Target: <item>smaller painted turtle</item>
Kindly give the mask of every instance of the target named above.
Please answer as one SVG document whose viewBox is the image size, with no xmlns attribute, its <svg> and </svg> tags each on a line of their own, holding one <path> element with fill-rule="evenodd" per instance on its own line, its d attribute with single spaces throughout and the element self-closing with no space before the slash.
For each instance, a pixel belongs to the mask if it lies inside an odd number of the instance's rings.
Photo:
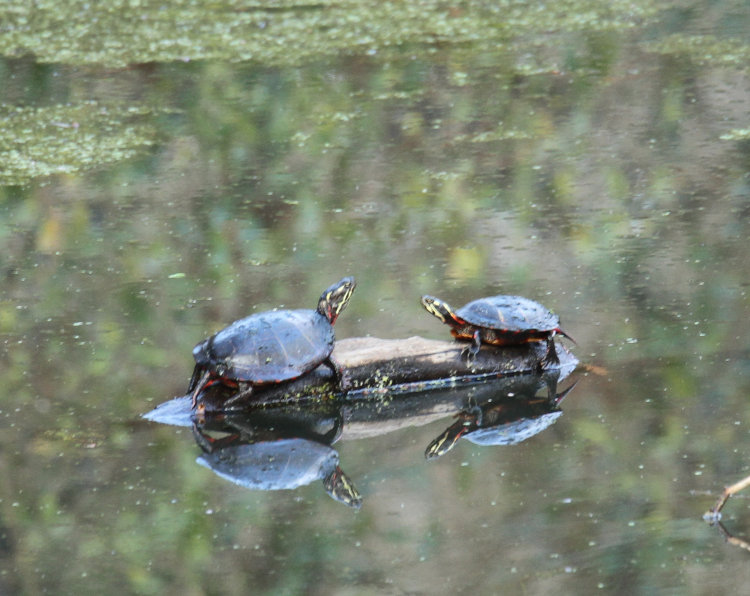
<svg viewBox="0 0 750 596">
<path fill-rule="evenodd" d="M 197 345 L 192 352 L 196 363 L 188 389 L 194 409 L 201 392 L 209 385 L 216 382 L 239 386 L 239 392 L 228 400 L 227 405 L 251 395 L 254 386 L 272 383 L 279 383 L 295 379 L 325 363 L 332 368 L 340 383 L 342 375 L 330 359 L 334 344 L 333 325 L 346 306 L 356 286 L 354 278 L 346 277 L 325 290 L 320 297 L 317 310 L 275 310 L 259 313 L 239 320 Z"/>
<path fill-rule="evenodd" d="M 456 311 L 445 302 L 437 298 L 425 295 L 421 299 L 422 304 L 427 311 L 451 327 L 451 333 L 456 339 L 473 341 L 472 345 L 467 348 L 467 354 L 470 359 L 477 355 L 482 343 L 499 346 L 520 345 L 529 342 L 547 341 L 547 351 L 543 361 L 557 362 L 557 356 L 552 339 L 557 333 L 573 341 L 571 337 L 560 328 L 559 317 L 535 301 L 519 296 L 501 295 L 483 298 L 471 302 Z"/>
<path fill-rule="evenodd" d="M 431 460 L 441 456 L 453 449 L 459 439 L 464 438 L 479 446 L 516 445 L 528 439 L 544 430 L 556 421 L 562 414 L 559 405 L 575 386 L 577 381 L 561 393 L 555 394 L 556 380 L 548 385 L 548 398 L 525 397 L 514 393 L 497 396 L 481 404 L 466 408 L 457 415 L 458 420 L 430 443 L 425 452 L 426 459 Z"/>
</svg>

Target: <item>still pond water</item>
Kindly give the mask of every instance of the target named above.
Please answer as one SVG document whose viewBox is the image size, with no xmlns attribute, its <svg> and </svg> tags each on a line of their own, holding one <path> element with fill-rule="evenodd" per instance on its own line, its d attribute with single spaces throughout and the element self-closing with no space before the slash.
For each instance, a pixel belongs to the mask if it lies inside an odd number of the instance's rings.
<svg viewBox="0 0 750 596">
<path fill-rule="evenodd" d="M 324 2 L 299 6 L 292 0 L 265 11 L 259 3 L 212 2 L 210 10 L 183 2 L 90 5 L 13 2 L 0 10 L 0 424 L 0 593 L 104 594 L 516 594 L 738 594 L 750 584 L 750 553 L 732 545 L 701 518 L 725 485 L 750 474 L 750 244 L 750 10 L 745 2 L 559 2 L 553 7 L 516 2 L 408 3 Z M 488 446 L 460 438 L 450 451 L 426 461 L 424 451 L 454 423 L 455 403 L 482 397 L 441 393 L 416 403 L 394 398 L 375 407 L 380 423 L 351 408 L 294 423 L 334 444 L 315 453 L 318 468 L 339 465 L 363 499 L 359 511 L 330 498 L 317 476 L 296 490 L 252 491 L 215 474 L 189 426 L 156 423 L 141 416 L 187 389 L 194 344 L 237 318 L 278 306 L 313 309 L 322 289 L 346 274 L 357 277 L 358 288 L 336 326 L 337 337 L 450 339 L 446 328 L 422 309 L 418 296 L 429 292 L 457 305 L 498 292 L 528 296 L 555 310 L 578 345 L 562 341 L 582 363 L 557 389 L 575 386 L 554 411 L 534 413 L 518 444 Z M 726 528 L 740 537 L 750 533 L 750 492 L 732 498 L 723 511 Z M 518 382 L 504 392 L 544 395 L 544 384 Z M 259 422 L 252 418 L 237 423 L 245 433 Z"/>
</svg>

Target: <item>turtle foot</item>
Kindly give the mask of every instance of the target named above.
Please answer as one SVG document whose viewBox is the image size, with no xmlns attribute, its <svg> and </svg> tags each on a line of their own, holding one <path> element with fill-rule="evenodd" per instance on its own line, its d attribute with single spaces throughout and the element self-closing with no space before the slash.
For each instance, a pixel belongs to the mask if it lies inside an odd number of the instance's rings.
<svg viewBox="0 0 750 596">
<path fill-rule="evenodd" d="M 474 344 L 470 344 L 464 348 L 461 352 L 461 357 L 469 367 L 473 367 L 475 361 L 479 352 L 479 347 Z"/>
<path fill-rule="evenodd" d="M 202 375 L 198 379 L 194 371 L 194 379 L 197 379 L 192 393 L 191 400 L 191 409 L 195 409 L 198 403 L 198 397 L 203 390 L 206 386 L 210 378 L 211 374 L 209 370 L 205 370 Z M 192 387 L 192 380 L 191 385 Z"/>
<path fill-rule="evenodd" d="M 547 342 L 547 347 L 546 352 L 544 356 L 539 362 L 539 370 L 541 371 L 548 367 L 553 366 L 559 365 L 560 362 L 557 353 L 555 344 L 553 338 L 548 338 L 546 344 Z"/>
<path fill-rule="evenodd" d="M 353 388 L 353 383 L 350 375 L 347 369 L 338 362 L 338 361 L 331 357 L 330 356 L 325 364 L 332 370 L 336 382 L 338 386 L 339 392 L 346 393 Z"/>
</svg>

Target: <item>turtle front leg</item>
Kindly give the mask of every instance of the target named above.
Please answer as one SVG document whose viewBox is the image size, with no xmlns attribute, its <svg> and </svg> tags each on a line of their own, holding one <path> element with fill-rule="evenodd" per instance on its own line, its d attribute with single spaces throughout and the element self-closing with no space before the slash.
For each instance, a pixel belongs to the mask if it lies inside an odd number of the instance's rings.
<svg viewBox="0 0 750 596">
<path fill-rule="evenodd" d="M 471 365 L 477 356 L 480 350 L 482 342 L 481 341 L 481 333 L 478 329 L 474 331 L 473 336 L 472 343 L 468 346 L 462 350 L 462 356 L 466 359 L 468 364 Z"/>
<path fill-rule="evenodd" d="M 199 426 L 193 421 L 192 427 L 192 431 L 194 438 L 196 442 L 204 452 L 209 454 L 213 452 L 213 445 L 215 440 L 209 436 L 201 432 Z"/>
<path fill-rule="evenodd" d="M 212 373 L 207 368 L 199 378 L 197 376 L 198 368 L 196 368 L 193 375 L 193 379 L 191 379 L 191 388 L 193 385 L 193 381 L 195 381 L 195 385 L 192 393 L 191 406 L 191 410 L 196 408 L 198 396 L 205 387 L 208 382 Z"/>
<path fill-rule="evenodd" d="M 550 366 L 559 365 L 559 359 L 557 353 L 555 344 L 552 336 L 547 338 L 546 343 L 547 344 L 545 356 L 540 360 L 539 368 L 543 369 Z"/>
<path fill-rule="evenodd" d="M 341 392 L 346 393 L 352 388 L 352 382 L 350 377 L 346 368 L 339 363 L 333 356 L 330 356 L 324 363 L 333 371 L 334 377 L 338 385 Z"/>
</svg>

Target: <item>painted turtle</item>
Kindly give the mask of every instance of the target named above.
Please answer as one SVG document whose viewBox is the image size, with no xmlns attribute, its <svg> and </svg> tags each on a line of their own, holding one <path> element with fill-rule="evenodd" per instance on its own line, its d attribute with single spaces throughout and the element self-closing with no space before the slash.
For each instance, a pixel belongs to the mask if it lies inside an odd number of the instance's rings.
<svg viewBox="0 0 750 596">
<path fill-rule="evenodd" d="M 334 331 L 332 326 L 347 304 L 356 286 L 355 279 L 346 277 L 325 290 L 320 297 L 316 310 L 276 310 L 259 313 L 239 320 L 194 347 L 193 354 L 196 364 L 188 390 L 192 397 L 193 409 L 202 390 L 215 381 L 220 381 L 231 385 L 238 383 L 240 391 L 225 403 L 229 404 L 251 395 L 254 386 L 271 383 L 278 383 L 298 378 L 323 363 L 330 365 L 340 382 L 342 378 L 330 358 L 334 343 Z"/>
<path fill-rule="evenodd" d="M 250 489 L 263 491 L 294 489 L 320 479 L 327 493 L 335 500 L 357 509 L 361 507 L 362 497 L 340 466 L 338 453 L 331 446 L 301 438 L 289 438 L 251 443 L 245 442 L 236 435 L 215 439 L 203 433 L 194 424 L 192 433 L 204 453 L 196 459 L 199 464 L 212 470 L 219 476 L 236 484 Z"/>
<path fill-rule="evenodd" d="M 575 341 L 560 328 L 559 318 L 541 304 L 523 297 L 502 295 L 478 299 L 455 311 L 445 302 L 437 298 L 425 295 L 421 299 L 422 304 L 427 311 L 451 327 L 451 333 L 457 339 L 473 341 L 472 345 L 466 349 L 470 359 L 477 355 L 482 343 L 500 346 L 509 345 L 518 345 L 529 342 L 547 341 L 547 351 L 543 361 L 557 362 L 557 356 L 552 339 L 556 333 Z"/>
<path fill-rule="evenodd" d="M 504 396 L 496 396 L 482 404 L 467 408 L 457 415 L 458 420 L 430 443 L 425 452 L 426 459 L 431 460 L 441 456 L 453 449 L 459 439 L 464 438 L 479 446 L 516 445 L 528 439 L 544 430 L 556 421 L 562 414 L 559 405 L 575 386 L 577 381 L 561 393 L 555 394 L 556 381 L 547 387 L 553 393 L 546 398 L 527 397 L 511 392 Z"/>
</svg>

